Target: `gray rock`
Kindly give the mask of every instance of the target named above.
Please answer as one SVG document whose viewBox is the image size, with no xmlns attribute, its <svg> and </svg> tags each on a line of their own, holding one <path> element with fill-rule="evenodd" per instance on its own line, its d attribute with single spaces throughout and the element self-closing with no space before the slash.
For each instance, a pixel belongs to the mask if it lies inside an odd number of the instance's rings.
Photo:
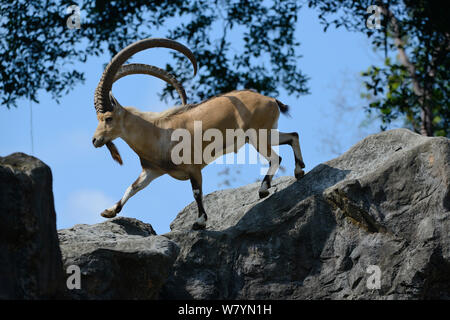
<svg viewBox="0 0 450 320">
<path fill-rule="evenodd" d="M 54 207 L 52 188 L 52 175 L 49 167 L 40 160 L 22 153 L 15 153 L 5 157 L 0 157 L 0 299 L 47 299 L 59 297 L 64 293 L 61 257 L 56 229 L 56 217 Z"/>
<path fill-rule="evenodd" d="M 38 299 L 68 296 L 77 299 L 294 299 L 450 299 L 450 140 L 445 138 L 426 138 L 402 128 L 370 136 L 358 143 L 340 157 L 317 166 L 298 181 L 285 176 L 274 181 L 270 196 L 262 200 L 258 198 L 259 183 L 233 189 L 218 191 L 205 196 L 204 202 L 209 218 L 206 231 L 192 231 L 191 226 L 198 214 L 195 202 L 186 207 L 171 224 L 171 232 L 158 237 L 151 226 L 132 218 L 118 217 L 96 225 L 79 225 L 56 232 L 50 169 L 37 159 L 18 153 L 0 160 L 0 298 Z M 81 268 L 81 289 L 65 291 L 67 275 L 62 272 L 72 264 Z M 379 271 L 380 288 L 375 279 Z"/>
<path fill-rule="evenodd" d="M 204 202 L 209 219 L 205 231 L 191 231 L 190 227 L 196 216 L 196 208 L 193 203 L 183 210 L 171 225 L 171 232 L 164 235 L 179 245 L 180 251 L 171 274 L 162 291 L 161 298 L 170 299 L 450 299 L 450 140 L 442 137 L 433 138 L 423 137 L 405 129 L 397 129 L 370 136 L 356 144 L 342 156 L 317 166 L 297 182 L 290 178 L 281 178 L 275 181 L 271 195 L 262 201 L 257 198 L 258 183 L 232 190 L 218 191 L 206 196 Z M 380 287 L 378 290 L 376 277 L 380 270 Z"/>
<path fill-rule="evenodd" d="M 73 299 L 157 299 L 160 289 L 166 280 L 178 253 L 178 248 L 176 244 L 164 237 L 157 235 L 151 226 L 133 218 L 118 217 L 102 223 L 91 225 L 76 225 L 71 228 L 58 231 L 65 269 L 74 264 L 81 269 L 81 288 L 69 290 Z"/>
<path fill-rule="evenodd" d="M 259 198 L 258 193 L 254 191 L 260 188 L 261 182 L 257 182 L 252 184 L 241 187 L 237 189 L 228 189 L 214 192 L 203 197 L 203 202 L 208 213 L 207 230 L 224 230 L 233 226 L 254 206 L 264 200 Z M 191 230 L 193 224 L 196 220 L 198 215 L 197 203 L 192 202 L 178 214 L 174 221 L 170 225 L 171 230 Z M 297 180 L 293 177 L 282 177 L 272 181 L 272 187 L 268 190 L 272 193 L 281 190 Z M 209 215 L 210 210 L 212 215 Z"/>
</svg>

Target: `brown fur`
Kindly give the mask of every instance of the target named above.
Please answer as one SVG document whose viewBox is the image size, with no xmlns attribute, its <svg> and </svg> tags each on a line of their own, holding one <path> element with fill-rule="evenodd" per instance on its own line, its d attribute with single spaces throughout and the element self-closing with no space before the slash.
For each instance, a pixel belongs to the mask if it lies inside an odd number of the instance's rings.
<svg viewBox="0 0 450 320">
<path fill-rule="evenodd" d="M 133 108 L 124 108 L 119 105 L 112 112 L 100 113 L 97 116 L 99 123 L 94 137 L 102 138 L 105 144 L 118 137 L 123 138 L 138 155 L 152 164 L 155 168 L 159 168 L 164 171 L 182 171 L 186 173 L 180 176 L 187 176 L 192 167 L 199 166 L 194 164 L 182 164 L 174 168 L 170 158 L 170 150 L 177 142 L 171 141 L 170 133 L 177 128 L 188 129 L 194 138 L 193 125 L 194 121 L 203 121 L 203 132 L 209 128 L 215 128 L 221 131 L 225 138 L 227 129 L 239 129 L 246 130 L 251 128 L 256 130 L 263 129 L 269 130 L 275 128 L 280 112 L 276 99 L 262 95 L 250 90 L 242 90 L 234 91 L 216 96 L 197 104 L 180 107 L 170 112 L 154 113 L 150 116 Z M 109 149 L 113 158 L 117 161 L 120 156 L 113 143 Z M 108 117 L 115 118 L 110 125 L 105 122 Z M 203 149 L 209 143 L 204 141 Z M 235 151 L 234 147 L 229 152 Z M 202 168 L 207 164 L 203 163 Z"/>
<path fill-rule="evenodd" d="M 92 141 L 95 147 L 100 147 L 106 144 L 114 160 L 122 164 L 121 156 L 112 141 L 120 136 L 141 159 L 142 171 L 137 180 L 129 187 L 120 201 L 110 209 L 106 209 L 101 215 L 108 218 L 114 217 L 122 208 L 129 198 L 144 188 L 153 180 L 162 175 L 167 174 L 179 180 L 190 180 L 195 199 L 199 210 L 199 216 L 193 226 L 194 230 L 205 228 L 207 217 L 202 201 L 202 177 L 201 170 L 212 161 L 224 154 L 237 151 L 246 143 L 252 144 L 260 154 L 269 161 L 269 168 L 259 191 L 261 199 L 269 194 L 270 181 L 278 169 L 281 158 L 272 149 L 271 145 L 287 143 L 292 146 L 296 160 L 295 176 L 300 176 L 303 172 L 299 165 L 302 160 L 298 137 L 292 134 L 280 133 L 282 140 L 277 139 L 271 141 L 272 129 L 276 129 L 280 113 L 287 113 L 288 107 L 276 99 L 262 95 L 251 90 L 234 91 L 212 97 L 197 104 L 191 104 L 173 108 L 160 112 L 143 112 L 131 107 L 122 107 L 112 94 L 111 89 L 114 81 L 121 78 L 119 68 L 124 68 L 124 74 L 146 74 L 155 75 L 168 82 L 179 86 L 178 90 L 184 105 L 186 100 L 184 89 L 171 75 L 162 70 L 155 73 L 156 67 L 141 65 L 121 66 L 129 57 L 140 51 L 157 46 L 175 49 L 190 59 L 194 67 L 194 75 L 197 69 L 195 57 L 189 49 L 181 44 L 169 39 L 153 39 L 149 38 L 137 42 L 120 51 L 113 59 L 105 70 L 94 95 L 94 102 L 97 113 L 98 125 Z M 204 152 L 211 142 L 202 138 L 205 132 L 223 140 L 223 144 L 214 144 L 214 155 L 205 156 Z M 176 137 L 183 139 L 184 144 L 179 148 L 179 142 L 171 139 Z M 182 151 L 186 157 L 178 160 L 176 152 Z M 191 157 L 186 159 L 190 151 Z M 180 132 L 176 129 L 185 129 Z"/>
<path fill-rule="evenodd" d="M 245 92 L 243 91 L 255 92 L 254 90 L 250 89 L 246 89 L 242 90 L 236 90 L 226 93 L 224 93 L 213 96 L 198 103 L 192 104 L 188 104 L 181 106 L 174 107 L 170 109 L 164 111 L 160 113 L 159 119 L 165 119 L 175 115 L 177 115 L 188 111 L 199 106 L 216 98 L 221 97 L 227 94 L 238 92 Z M 286 106 L 283 103 L 282 106 Z"/>
<path fill-rule="evenodd" d="M 119 154 L 112 141 L 120 136 L 140 158 L 143 170 L 139 178 L 127 191 L 119 203 L 103 212 L 102 216 L 109 218 L 114 217 L 120 210 L 125 202 L 134 194 L 146 186 L 152 180 L 162 175 L 167 174 L 178 180 L 190 180 L 199 209 L 199 218 L 193 226 L 194 229 L 204 228 L 207 217 L 202 204 L 201 192 L 202 180 L 201 170 L 212 161 L 224 154 L 237 151 L 247 142 L 253 145 L 259 153 L 269 161 L 269 169 L 258 192 L 261 199 L 269 194 L 270 181 L 278 169 L 281 158 L 276 153 L 271 146 L 274 141 L 270 141 L 271 129 L 276 129 L 278 120 L 281 110 L 287 111 L 287 106 L 283 105 L 277 100 L 249 90 L 234 91 L 211 98 L 198 104 L 181 107 L 160 113 L 150 112 L 143 112 L 130 107 L 122 107 L 117 101 L 114 105 L 114 110 L 97 115 L 99 122 L 93 139 L 94 147 L 100 147 L 106 143 L 113 158 L 120 163 L 121 159 Z M 201 139 L 201 156 L 196 160 L 194 142 L 198 134 L 202 134 L 209 129 L 217 129 L 222 135 L 224 142 L 212 159 L 203 159 L 204 149 L 212 142 Z M 183 139 L 190 139 L 191 155 L 190 162 L 177 163 L 172 156 L 172 151 L 181 141 L 172 141 L 173 134 L 176 129 L 186 129 L 190 135 L 185 135 Z M 297 135 L 284 133 L 280 133 L 284 139 L 277 144 L 291 144 L 296 158 L 296 167 L 294 173 L 297 178 L 301 178 L 304 173 L 302 169 L 303 162 Z M 227 133 L 228 128 L 235 133 L 239 131 L 245 134 L 250 128 L 259 133 L 258 137 L 248 135 L 248 140 L 238 139 L 230 143 Z M 202 132 L 194 132 L 196 120 L 201 122 Z M 258 141 L 261 133 L 267 132 L 266 143 Z"/>
</svg>

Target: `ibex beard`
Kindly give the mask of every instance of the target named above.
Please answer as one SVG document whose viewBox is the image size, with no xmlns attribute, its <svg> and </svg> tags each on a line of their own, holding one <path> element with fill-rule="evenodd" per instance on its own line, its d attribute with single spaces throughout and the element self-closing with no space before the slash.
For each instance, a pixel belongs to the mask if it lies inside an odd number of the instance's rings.
<svg viewBox="0 0 450 320">
<path fill-rule="evenodd" d="M 192 228 L 196 230 L 205 228 L 207 219 L 202 199 L 202 169 L 209 163 L 221 155 L 232 152 L 237 152 L 244 144 L 249 143 L 269 162 L 269 168 L 262 182 L 259 192 L 260 198 L 268 196 L 272 178 L 278 169 L 281 159 L 271 146 L 289 144 L 293 149 L 295 161 L 295 175 L 298 180 L 304 175 L 304 165 L 297 132 L 285 133 L 277 131 L 277 139 L 273 139 L 272 132 L 276 129 L 280 113 L 287 113 L 288 107 L 276 99 L 262 95 L 251 90 L 234 91 L 214 97 L 200 103 L 187 105 L 185 90 L 174 76 L 164 70 L 151 66 L 140 64 L 122 65 L 128 58 L 137 52 L 154 47 L 162 47 L 171 48 L 181 52 L 192 61 L 195 73 L 197 69 L 195 57 L 189 49 L 175 41 L 166 39 L 145 39 L 132 44 L 121 51 L 115 56 L 105 70 L 95 92 L 95 106 L 99 123 L 92 142 L 96 148 L 106 144 L 114 160 L 122 163 L 121 157 L 112 141 L 120 137 L 131 147 L 140 158 L 142 171 L 137 179 L 126 191 L 122 198 L 110 208 L 103 211 L 102 216 L 109 218 L 116 216 L 122 209 L 129 198 L 144 188 L 153 180 L 166 173 L 178 180 L 190 180 L 194 198 L 198 207 L 198 217 Z M 161 112 L 143 112 L 131 107 L 122 107 L 111 93 L 112 83 L 129 74 L 146 74 L 158 77 L 172 84 L 180 95 L 183 105 Z M 190 147 L 180 147 L 180 131 L 188 137 Z M 224 138 L 231 133 L 240 132 L 232 140 Z M 213 137 L 221 136 L 222 140 L 214 139 L 214 143 L 209 143 Z"/>
</svg>

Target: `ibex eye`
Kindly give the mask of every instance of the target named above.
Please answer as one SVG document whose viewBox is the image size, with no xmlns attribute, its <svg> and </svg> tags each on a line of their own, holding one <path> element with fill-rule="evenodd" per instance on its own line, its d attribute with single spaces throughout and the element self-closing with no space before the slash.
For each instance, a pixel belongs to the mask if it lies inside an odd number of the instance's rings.
<svg viewBox="0 0 450 320">
<path fill-rule="evenodd" d="M 114 119 L 111 117 L 109 117 L 104 120 L 108 123 L 109 123 Z"/>
</svg>

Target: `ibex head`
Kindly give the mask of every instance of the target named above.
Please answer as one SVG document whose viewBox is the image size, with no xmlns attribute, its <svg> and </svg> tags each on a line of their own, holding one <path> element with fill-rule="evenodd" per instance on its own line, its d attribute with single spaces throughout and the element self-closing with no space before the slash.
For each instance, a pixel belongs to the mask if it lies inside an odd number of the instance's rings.
<svg viewBox="0 0 450 320">
<path fill-rule="evenodd" d="M 120 132 L 122 117 L 124 113 L 121 105 L 117 101 L 111 93 L 109 95 L 109 103 L 111 107 L 110 110 L 103 112 L 98 112 L 97 115 L 98 125 L 92 140 L 93 144 L 96 148 L 100 147 L 113 140 L 120 136 Z"/>
<path fill-rule="evenodd" d="M 116 54 L 105 69 L 96 89 L 94 97 L 94 104 L 97 114 L 97 118 L 99 122 L 93 138 L 93 143 L 95 147 L 100 147 L 106 144 L 111 153 L 112 157 L 122 165 L 122 161 L 120 155 L 112 140 L 120 136 L 121 124 L 122 119 L 125 112 L 123 108 L 114 97 L 111 92 L 113 83 L 123 77 L 133 74 L 146 74 L 157 77 L 165 81 L 174 86 L 181 98 L 183 104 L 186 104 L 186 94 L 184 88 L 173 75 L 162 69 L 153 66 L 142 64 L 133 64 L 123 65 L 127 59 L 136 53 L 149 48 L 158 47 L 170 48 L 179 51 L 189 59 L 193 65 L 195 76 L 197 69 L 197 62 L 192 52 L 185 46 L 175 41 L 161 38 L 150 38 L 138 41 L 128 46 Z"/>
</svg>

